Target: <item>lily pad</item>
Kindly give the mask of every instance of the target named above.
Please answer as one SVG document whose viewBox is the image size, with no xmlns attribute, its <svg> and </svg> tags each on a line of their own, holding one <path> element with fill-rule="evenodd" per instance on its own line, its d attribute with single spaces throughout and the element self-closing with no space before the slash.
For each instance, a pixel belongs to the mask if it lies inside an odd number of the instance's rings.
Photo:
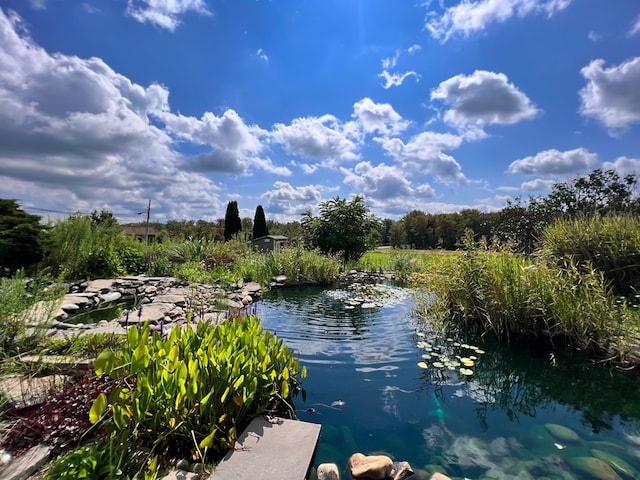
<svg viewBox="0 0 640 480">
<path fill-rule="evenodd" d="M 473 366 L 474 365 L 474 361 L 469 358 L 464 357 L 460 359 L 460 361 L 464 366 L 469 367 Z"/>
<path fill-rule="evenodd" d="M 462 368 L 459 369 L 460 373 L 467 376 L 473 375 L 474 372 L 471 369 L 462 367 Z"/>
<path fill-rule="evenodd" d="M 429 360 L 433 357 L 429 354 L 424 354 L 423 353 L 422 358 L 426 360 Z"/>
<path fill-rule="evenodd" d="M 428 365 L 424 362 L 423 363 L 422 361 L 417 363 L 418 367 L 425 369 L 428 369 Z"/>
<path fill-rule="evenodd" d="M 444 366 L 445 365 L 441 362 L 437 361 L 432 364 L 434 366 L 432 367 L 439 368 L 443 368 Z"/>
<path fill-rule="evenodd" d="M 484 350 L 477 348 L 474 349 L 476 353 L 480 354 L 484 354 L 485 352 Z"/>
</svg>

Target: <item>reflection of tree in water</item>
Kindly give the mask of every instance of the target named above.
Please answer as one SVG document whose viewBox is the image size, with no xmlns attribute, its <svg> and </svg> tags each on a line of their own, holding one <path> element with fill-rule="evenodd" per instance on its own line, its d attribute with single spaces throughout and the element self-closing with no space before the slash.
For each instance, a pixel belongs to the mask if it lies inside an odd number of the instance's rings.
<svg viewBox="0 0 640 480">
<path fill-rule="evenodd" d="M 471 395 L 479 404 L 476 411 L 483 429 L 487 428 L 487 409 L 502 409 L 512 421 L 517 421 L 519 415 L 536 417 L 536 409 L 551 401 L 571 407 L 581 413 L 582 423 L 589 426 L 595 434 L 602 429 L 611 429 L 614 417 L 618 416 L 623 420 L 640 421 L 640 392 L 637 375 L 606 368 L 592 363 L 579 353 L 563 352 L 553 352 L 548 345 L 519 342 L 508 344 L 491 341 L 491 345 L 485 345 L 486 353 L 478 362 L 473 379 L 469 386 Z"/>
</svg>

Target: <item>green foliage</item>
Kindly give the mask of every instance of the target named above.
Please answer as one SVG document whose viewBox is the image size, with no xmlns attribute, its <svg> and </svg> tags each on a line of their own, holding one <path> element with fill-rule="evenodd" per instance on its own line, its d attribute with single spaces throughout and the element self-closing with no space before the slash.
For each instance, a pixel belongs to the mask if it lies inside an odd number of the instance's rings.
<svg viewBox="0 0 640 480">
<path fill-rule="evenodd" d="M 21 209 L 16 200 L 0 199 L 0 276 L 10 275 L 18 269 L 32 265 L 40 261 L 43 257 L 42 241 L 44 227 L 40 223 L 40 216 L 29 214 Z"/>
<path fill-rule="evenodd" d="M 127 237 L 109 212 L 104 211 L 99 214 L 95 212 L 91 215 L 73 215 L 54 224 L 50 230 L 47 243 L 48 249 L 45 262 L 52 270 L 54 274 L 59 275 L 66 280 L 74 280 L 86 278 L 105 278 L 127 274 L 138 274 L 146 271 L 145 246 L 131 237 Z"/>
<path fill-rule="evenodd" d="M 557 220 L 543 231 L 540 254 L 547 260 L 566 270 L 573 265 L 588 271 L 592 268 L 601 273 L 616 295 L 629 295 L 640 292 L 640 217 L 627 215 L 602 216 L 597 214 L 588 218 Z"/>
<path fill-rule="evenodd" d="M 287 284 L 292 285 L 309 282 L 313 283 L 326 284 L 336 278 L 340 271 L 341 267 L 339 260 L 334 256 L 321 254 L 318 250 L 309 251 L 300 246 L 295 246 L 280 251 L 265 253 L 252 252 L 240 258 L 234 270 L 240 278 L 256 281 L 262 284 L 268 284 L 274 276 L 283 275 L 287 276 Z"/>
<path fill-rule="evenodd" d="M 65 292 L 65 286 L 56 284 L 49 284 L 46 278 L 40 277 L 29 280 L 25 278 L 23 270 L 19 270 L 12 278 L 0 278 L 0 356 L 9 357 L 32 350 L 46 335 L 54 311 L 59 307 L 60 301 Z"/>
<path fill-rule="evenodd" d="M 417 311 L 443 330 L 475 329 L 501 337 L 520 336 L 546 337 L 552 341 L 568 342 L 578 348 L 590 351 L 597 355 L 622 362 L 631 350 L 631 346 L 640 336 L 640 317 L 638 309 L 616 299 L 610 292 L 602 275 L 593 269 L 587 270 L 569 262 L 562 271 L 551 265 L 509 253 L 476 249 L 472 238 L 468 235 L 464 254 L 441 257 L 441 262 L 420 278 L 428 292 Z"/>
<path fill-rule="evenodd" d="M 466 209 L 458 213 L 442 214 L 427 214 L 418 210 L 413 210 L 389 227 L 389 236 L 390 244 L 396 248 L 407 247 L 418 249 L 431 249 L 440 248 L 452 250 L 460 247 L 460 240 L 466 230 L 471 228 L 477 236 L 483 236 L 487 237 L 491 235 L 491 228 L 495 214 L 482 213 L 474 209 Z"/>
<path fill-rule="evenodd" d="M 240 430 L 256 415 L 266 410 L 275 402 L 287 403 L 299 380 L 307 374 L 305 369 L 300 370 L 292 353 L 281 340 L 262 328 L 257 317 L 227 321 L 218 327 L 208 322 L 201 322 L 192 328 L 173 328 L 167 338 L 161 337 L 158 332 L 151 333 L 147 323 L 141 329 L 129 328 L 127 336 L 127 345 L 121 351 L 105 350 L 95 361 L 96 374 L 122 379 L 123 383 L 108 395 L 100 394 L 91 408 L 90 416 L 94 422 L 102 424 L 111 434 L 111 443 L 124 448 L 134 445 L 146 445 L 150 456 L 164 456 L 195 449 L 205 458 L 208 452 L 218 455 L 233 446 Z"/>
<path fill-rule="evenodd" d="M 252 238 L 255 239 L 268 235 L 269 235 L 269 230 L 268 230 L 264 211 L 262 206 L 258 205 L 254 216 L 253 225 Z"/>
<path fill-rule="evenodd" d="M 119 448 L 112 442 L 99 442 L 83 446 L 69 452 L 58 459 L 52 469 L 45 475 L 44 480 L 75 480 L 79 479 L 102 480 L 116 480 L 151 479 L 156 477 L 153 472 L 140 475 L 129 475 L 122 469 L 128 465 L 132 471 L 136 469 L 131 466 L 136 465 L 141 469 L 145 467 L 139 465 L 144 458 L 141 452 L 128 451 L 124 448 Z"/>
<path fill-rule="evenodd" d="M 233 236 L 238 234 L 242 229 L 242 222 L 240 218 L 237 201 L 230 201 L 227 206 L 224 222 L 224 238 L 226 241 L 230 240 Z"/>
<path fill-rule="evenodd" d="M 357 196 L 350 202 L 336 197 L 320 204 L 320 216 L 314 218 L 309 210 L 303 216 L 302 225 L 305 235 L 305 241 L 311 248 L 319 248 L 323 253 L 336 254 L 341 254 L 345 262 L 358 259 L 369 247 L 367 240 L 370 236 L 372 230 L 377 230 L 378 226 L 374 217 L 370 214 L 361 197 Z"/>
<path fill-rule="evenodd" d="M 622 178 L 613 170 L 605 170 L 597 169 L 586 176 L 553 185 L 551 193 L 545 197 L 530 198 L 526 205 L 519 199 L 509 203 L 498 215 L 494 232 L 503 242 L 508 242 L 523 253 L 532 253 L 538 246 L 538 242 L 544 229 L 558 218 L 569 219 L 589 217 L 594 215 L 627 214 L 640 214 L 640 200 L 635 191 L 637 178 L 634 174 Z"/>
</svg>

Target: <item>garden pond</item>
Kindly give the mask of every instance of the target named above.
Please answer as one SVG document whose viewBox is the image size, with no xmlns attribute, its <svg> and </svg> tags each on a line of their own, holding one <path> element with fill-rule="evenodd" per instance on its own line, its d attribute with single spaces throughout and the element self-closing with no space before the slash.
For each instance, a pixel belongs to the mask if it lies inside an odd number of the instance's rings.
<svg viewBox="0 0 640 480">
<path fill-rule="evenodd" d="M 576 353 L 562 352 L 562 346 L 504 343 L 476 338 L 431 338 L 422 323 L 413 318 L 414 292 L 406 288 L 383 284 L 363 288 L 352 285 L 328 289 L 312 287 L 282 289 L 268 293 L 257 306 L 263 325 L 285 340 L 308 370 L 303 393 L 295 397 L 296 415 L 302 420 L 323 424 L 314 466 L 327 462 L 338 464 L 343 478 L 348 478 L 347 458 L 354 452 L 387 454 L 397 461 L 408 461 L 421 479 L 429 472 L 440 471 L 451 477 L 474 479 L 599 479 L 640 478 L 640 380 L 635 374 L 619 372 L 591 362 Z"/>
</svg>

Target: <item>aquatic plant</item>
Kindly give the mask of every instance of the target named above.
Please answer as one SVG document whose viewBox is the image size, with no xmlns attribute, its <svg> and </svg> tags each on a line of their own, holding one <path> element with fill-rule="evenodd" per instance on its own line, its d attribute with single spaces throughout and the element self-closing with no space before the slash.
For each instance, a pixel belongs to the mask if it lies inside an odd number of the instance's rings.
<svg viewBox="0 0 640 480">
<path fill-rule="evenodd" d="M 619 362 L 640 362 L 640 358 L 633 356 L 636 341 L 640 338 L 640 313 L 625 302 L 620 302 L 612 295 L 602 274 L 594 269 L 569 263 L 560 271 L 553 265 L 507 252 L 479 249 L 467 236 L 467 250 L 461 254 L 445 257 L 428 273 L 416 277 L 417 283 L 425 287 L 423 298 L 418 298 L 416 312 L 433 328 L 443 333 L 464 330 L 477 330 L 481 333 L 489 333 L 507 339 L 513 336 L 545 337 L 553 341 L 567 342 L 577 348 L 591 352 L 599 357 Z"/>
<path fill-rule="evenodd" d="M 109 394 L 100 394 L 91 407 L 90 420 L 111 432 L 110 443 L 118 448 L 124 458 L 132 448 L 143 446 L 147 450 L 145 469 L 156 459 L 191 451 L 203 460 L 215 457 L 234 445 L 237 435 L 253 416 L 272 408 L 291 405 L 290 398 L 306 373 L 306 368 L 300 368 L 291 351 L 274 335 L 262 328 L 257 317 L 230 320 L 219 326 L 203 320 L 192 328 L 173 328 L 165 339 L 146 324 L 141 329 L 129 328 L 125 349 L 103 351 L 95 361 L 96 374 L 109 376 L 123 382 Z"/>
</svg>

